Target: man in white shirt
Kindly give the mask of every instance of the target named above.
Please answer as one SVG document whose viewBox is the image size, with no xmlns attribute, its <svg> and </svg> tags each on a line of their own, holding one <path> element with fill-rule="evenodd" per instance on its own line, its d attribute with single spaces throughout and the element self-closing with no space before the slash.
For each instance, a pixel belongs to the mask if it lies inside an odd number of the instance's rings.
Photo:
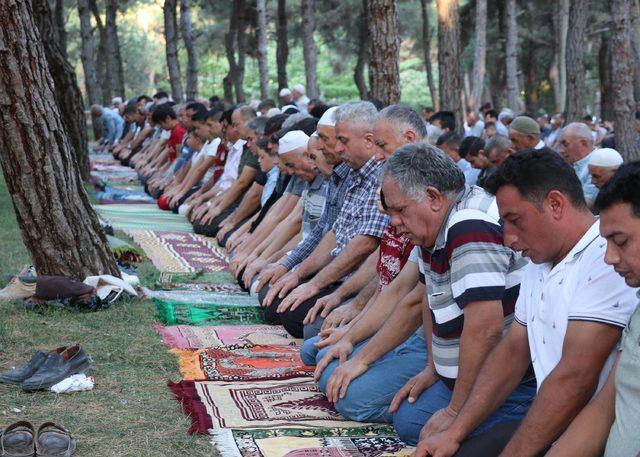
<svg viewBox="0 0 640 457">
<path fill-rule="evenodd" d="M 444 457 L 453 455 L 472 430 L 499 407 L 532 364 L 539 390 L 529 411 L 520 424 L 500 425 L 462 445 L 459 455 L 535 456 L 546 451 L 604 383 L 614 361 L 616 344 L 635 307 L 635 293 L 604 259 L 607 241 L 599 235 L 599 222 L 588 209 L 578 179 L 570 166 L 553 150 L 544 149 L 518 153 L 508 158 L 494 174 L 490 188 L 496 195 L 501 218 L 504 222 L 504 243 L 529 258 L 532 262 L 525 270 L 515 311 L 515 319 L 506 335 L 490 354 L 483 365 L 467 400 L 449 427 L 426 436 L 418 445 L 416 456 L 435 455 Z"/>
</svg>

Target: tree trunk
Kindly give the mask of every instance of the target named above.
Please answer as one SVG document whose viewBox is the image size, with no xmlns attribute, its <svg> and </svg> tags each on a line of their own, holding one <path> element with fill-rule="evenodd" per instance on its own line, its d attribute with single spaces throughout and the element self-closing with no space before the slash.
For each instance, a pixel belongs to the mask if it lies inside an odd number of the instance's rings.
<svg viewBox="0 0 640 457">
<path fill-rule="evenodd" d="M 586 26 L 588 14 L 589 0 L 571 0 L 571 4 L 569 12 L 569 27 L 567 35 L 566 67 L 567 77 L 565 118 L 567 123 L 581 120 L 585 113 L 585 101 L 584 96 L 586 89 L 584 59 L 583 53 L 584 53 L 586 33 Z"/>
<path fill-rule="evenodd" d="M 631 40 L 634 59 L 634 97 L 636 101 L 636 110 L 640 110 L 640 106 L 637 105 L 640 103 L 640 0 L 631 0 L 630 10 L 631 24 Z"/>
<path fill-rule="evenodd" d="M 460 28 L 458 0 L 436 0 L 438 15 L 438 63 L 439 75 L 440 109 L 454 111 L 456 120 L 456 132 L 462 133 L 464 124 L 461 95 L 462 89 L 460 59 Z"/>
<path fill-rule="evenodd" d="M 249 7 L 244 0 L 238 2 L 239 13 L 238 18 L 238 27 L 236 36 L 237 44 L 237 63 L 234 83 L 237 103 L 245 103 L 244 85 L 245 65 L 246 56 L 248 47 L 247 43 L 248 39 L 248 34 L 247 29 L 248 25 L 247 20 L 247 8 Z"/>
<path fill-rule="evenodd" d="M 56 40 L 57 40 L 60 50 L 64 58 L 68 60 L 67 47 L 67 33 L 65 29 L 64 4 L 64 0 L 56 0 L 54 14 L 55 12 L 55 19 L 54 23 Z"/>
<path fill-rule="evenodd" d="M 96 69 L 96 63 L 94 59 L 95 49 L 95 43 L 93 38 L 91 22 L 91 14 L 89 9 L 87 0 L 78 0 L 78 10 L 80 22 L 81 48 L 81 59 L 84 73 L 85 87 L 89 105 L 101 103 L 101 90 L 98 81 Z"/>
<path fill-rule="evenodd" d="M 439 109 L 439 97 L 435 87 L 431 58 L 431 38 L 429 22 L 428 7 L 428 0 L 421 0 L 422 22 L 422 44 L 425 67 L 427 82 L 433 106 L 437 112 Z"/>
<path fill-rule="evenodd" d="M 107 34 L 101 18 L 100 13 L 95 0 L 88 0 L 88 4 L 96 22 L 99 35 L 98 53 L 96 59 L 96 72 L 99 86 L 102 88 L 102 104 L 108 104 L 111 98 L 111 94 L 114 92 L 112 88 L 113 80 L 107 77 Z"/>
<path fill-rule="evenodd" d="M 615 51 L 615 56 L 612 60 L 612 78 L 615 134 L 616 149 L 622 154 L 626 161 L 638 160 L 640 156 L 640 150 L 637 140 L 638 134 L 636 130 L 635 110 L 635 102 L 633 94 L 633 60 L 631 40 L 631 14 L 628 0 L 610 0 L 610 4 L 612 19 L 611 25 L 612 33 L 612 47 Z"/>
<path fill-rule="evenodd" d="M 516 112 L 520 112 L 520 97 L 518 81 L 518 54 L 517 56 L 518 42 L 517 9 L 516 0 L 506 0 L 505 17 L 506 15 L 506 37 L 505 50 L 506 58 L 505 62 L 506 74 L 506 86 L 507 106 Z"/>
<path fill-rule="evenodd" d="M 538 112 L 538 79 L 537 75 L 538 63 L 536 53 L 537 44 L 530 40 L 526 40 L 526 48 L 523 50 L 526 57 L 524 63 L 526 74 L 526 82 L 525 86 L 526 96 L 525 111 L 532 113 Z"/>
<path fill-rule="evenodd" d="M 613 120 L 614 114 L 611 73 L 612 58 L 611 37 L 611 33 L 602 33 L 601 43 L 598 54 L 598 70 L 600 86 L 600 117 L 604 120 L 609 121 Z"/>
<path fill-rule="evenodd" d="M 32 0 L 32 8 L 35 22 L 41 38 L 46 59 L 54 84 L 55 90 L 54 94 L 61 116 L 62 123 L 78 168 L 84 181 L 89 178 L 89 164 L 87 152 L 88 144 L 86 123 L 81 91 L 78 86 L 74 69 L 64 57 L 55 36 L 56 32 L 51 11 L 48 0 Z"/>
<path fill-rule="evenodd" d="M 258 29 L 258 45 L 257 56 L 259 72 L 260 86 L 260 94 L 262 100 L 269 98 L 269 82 L 268 59 L 267 25 L 266 0 L 257 0 L 256 5 Z"/>
<path fill-rule="evenodd" d="M 109 274 L 119 276 L 119 271 L 106 242 L 106 238 L 95 213 L 90 204 L 78 172 L 54 97 L 54 83 L 49 71 L 42 43 L 32 17 L 31 2 L 27 0 L 5 0 L 4 8 L 0 8 L 0 54 L 3 64 L 0 71 L 0 160 L 25 245 L 39 274 L 63 275 L 82 280 L 88 275 Z"/>
<path fill-rule="evenodd" d="M 380 100 L 385 106 L 400 102 L 399 56 L 400 42 L 397 19 L 397 6 L 395 0 L 370 0 L 369 33 L 370 37 L 369 78 L 372 98 Z"/>
<path fill-rule="evenodd" d="M 317 52 L 314 37 L 315 27 L 315 0 L 301 0 L 302 33 L 303 53 L 305 65 L 306 83 L 306 91 L 309 98 L 317 98 L 319 94 L 317 78 Z"/>
<path fill-rule="evenodd" d="M 177 47 L 178 37 L 178 30 L 176 10 L 177 8 L 177 0 L 165 0 L 163 7 L 165 44 L 166 57 L 172 96 L 173 100 L 179 103 L 183 101 L 183 89 L 181 81 L 181 74 Z"/>
<path fill-rule="evenodd" d="M 190 4 L 190 0 L 181 0 L 180 7 L 180 22 L 181 32 L 187 53 L 186 89 L 186 96 L 187 100 L 195 100 L 198 94 L 198 53 L 192 26 Z"/>
<path fill-rule="evenodd" d="M 362 6 L 363 8 L 359 23 L 359 34 L 357 58 L 356 65 L 354 68 L 354 81 L 359 92 L 360 99 L 365 100 L 370 98 L 370 94 L 366 82 L 364 72 L 367 61 L 369 57 L 369 41 L 370 41 L 368 29 L 368 25 L 369 21 L 368 17 L 369 13 L 369 9 L 368 0 L 362 0 Z"/>
<path fill-rule="evenodd" d="M 111 91 L 110 97 L 125 97 L 123 72 L 119 41 L 117 31 L 117 14 L 119 6 L 119 0 L 105 0 L 106 9 L 105 20 L 106 44 L 105 48 L 107 57 L 106 64 L 106 78 L 112 80 Z"/>
<path fill-rule="evenodd" d="M 484 82 L 486 63 L 486 46 L 487 42 L 486 37 L 487 13 L 487 0 L 476 0 L 475 38 L 473 69 L 473 77 L 471 99 L 469 105 L 472 110 L 477 113 L 482 103 L 482 97 Z"/>
<path fill-rule="evenodd" d="M 286 0 L 277 0 L 277 13 L 276 36 L 277 41 L 276 56 L 277 66 L 278 90 L 288 87 L 288 79 L 286 66 L 288 61 L 289 48 L 288 45 L 287 19 Z"/>
</svg>

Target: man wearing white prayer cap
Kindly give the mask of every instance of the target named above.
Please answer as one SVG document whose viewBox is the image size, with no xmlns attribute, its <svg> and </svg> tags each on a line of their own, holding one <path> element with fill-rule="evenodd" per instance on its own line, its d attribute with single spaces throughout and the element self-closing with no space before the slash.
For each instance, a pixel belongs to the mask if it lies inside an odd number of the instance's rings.
<svg viewBox="0 0 640 457">
<path fill-rule="evenodd" d="M 306 111 L 308 104 L 310 100 L 306 95 L 306 91 L 305 87 L 301 84 L 297 84 L 293 86 L 292 96 L 295 102 L 298 107 L 301 111 Z"/>
<path fill-rule="evenodd" d="M 342 158 L 335 152 L 336 139 L 335 128 L 336 121 L 335 120 L 335 113 L 338 107 L 332 107 L 323 113 L 317 125 L 317 134 L 321 141 L 321 149 L 328 163 L 333 165 L 337 165 L 342 162 Z"/>
<path fill-rule="evenodd" d="M 623 162 L 623 158 L 615 149 L 609 148 L 596 149 L 590 156 L 588 163 L 589 172 L 591 176 L 591 181 L 596 187 L 601 188 L 613 175 Z"/>
<path fill-rule="evenodd" d="M 296 176 L 309 182 L 313 180 L 316 176 L 315 169 L 315 165 L 311 159 L 305 155 L 309 138 L 303 131 L 299 130 L 287 132 L 279 141 L 278 153 L 281 161 L 284 165 L 288 173 Z"/>
<path fill-rule="evenodd" d="M 279 91 L 279 96 L 281 100 L 281 106 L 289 105 L 293 103 L 293 96 L 291 90 L 287 88 L 284 88 Z"/>
</svg>

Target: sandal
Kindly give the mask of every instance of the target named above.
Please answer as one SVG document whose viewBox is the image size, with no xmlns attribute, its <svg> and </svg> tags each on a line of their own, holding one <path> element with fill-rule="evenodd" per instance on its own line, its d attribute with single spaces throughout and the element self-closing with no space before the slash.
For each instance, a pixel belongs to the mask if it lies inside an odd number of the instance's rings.
<svg viewBox="0 0 640 457">
<path fill-rule="evenodd" d="M 35 456 L 42 457 L 70 457 L 76 452 L 76 439 L 63 427 L 52 422 L 46 422 L 41 425 L 37 432 L 35 442 Z"/>
<path fill-rule="evenodd" d="M 34 441 L 35 431 L 33 425 L 26 421 L 19 421 L 10 425 L 4 430 L 0 431 L 0 457 L 30 457 L 35 456 L 35 446 Z"/>
</svg>

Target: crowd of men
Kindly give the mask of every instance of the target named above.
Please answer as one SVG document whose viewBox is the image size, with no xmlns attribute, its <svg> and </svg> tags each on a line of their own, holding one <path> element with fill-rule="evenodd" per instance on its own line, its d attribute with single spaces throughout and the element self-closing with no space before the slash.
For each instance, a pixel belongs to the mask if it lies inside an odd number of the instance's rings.
<svg viewBox="0 0 640 457">
<path fill-rule="evenodd" d="M 636 311 L 640 269 L 640 162 L 625 163 L 613 146 L 615 139 L 588 120 L 563 125 L 562 115 L 538 119 L 504 110 L 498 113 L 489 106 L 468 115 L 464 135 L 457 135 L 454 113 L 426 111 L 424 116 L 405 106 L 362 101 L 331 107 L 305 96 L 303 86 L 280 90 L 280 103 L 270 100 L 232 107 L 218 100 L 174 104 L 164 92 L 110 108 L 92 106 L 92 114 L 103 122 L 104 134 L 94 147 L 110 150 L 121 162 L 134 168 L 161 209 L 181 214 L 192 223 L 194 232 L 215 238 L 230 253 L 230 269 L 243 289 L 258 296 L 269 323 L 282 325 L 292 336 L 306 340 L 300 349 L 303 363 L 314 366 L 317 384 L 344 417 L 355 421 L 392 423 L 403 442 L 417 446 L 417 456 L 538 456 L 636 456 L 640 450 L 640 376 L 640 312 Z"/>
</svg>

